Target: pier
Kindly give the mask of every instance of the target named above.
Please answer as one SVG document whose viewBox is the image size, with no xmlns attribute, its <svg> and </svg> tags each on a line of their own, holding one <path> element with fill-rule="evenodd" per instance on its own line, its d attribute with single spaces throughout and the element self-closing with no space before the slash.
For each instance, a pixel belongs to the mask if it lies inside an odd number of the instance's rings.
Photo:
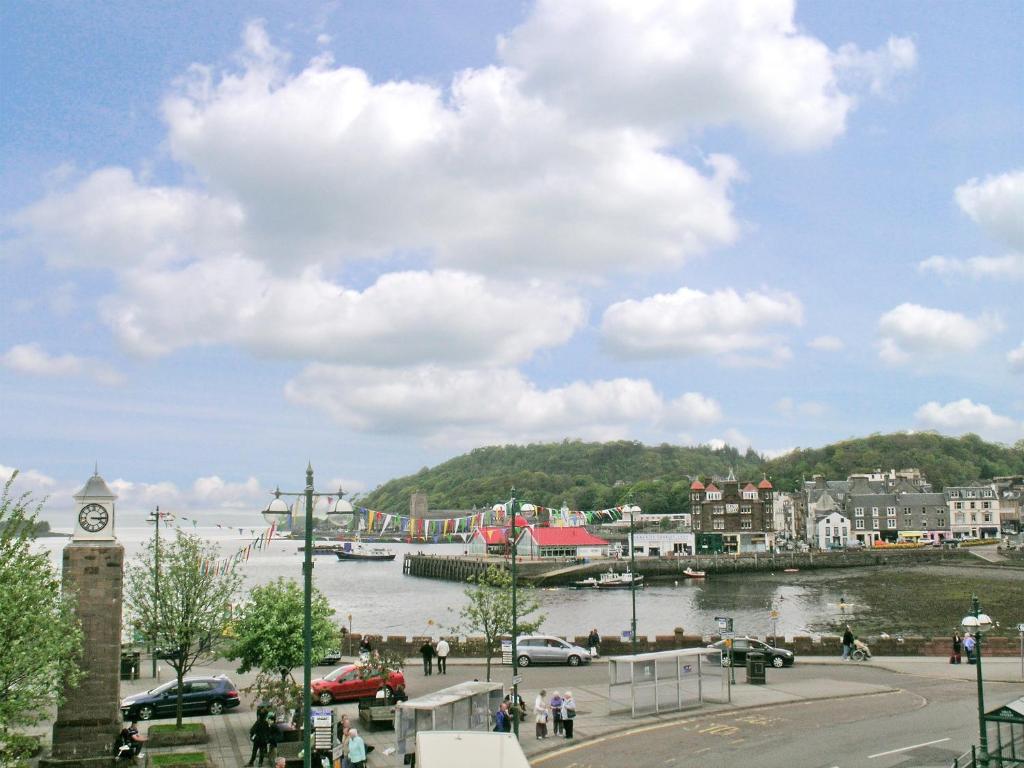
<svg viewBox="0 0 1024 768">
<path fill-rule="evenodd" d="M 683 557 L 641 557 L 636 559 L 636 572 L 644 576 L 647 583 L 680 581 L 689 578 L 683 573 L 687 568 L 706 572 L 708 576 L 727 574 L 813 570 L 898 565 L 903 566 L 944 562 L 963 562 L 970 554 L 956 550 L 926 549 L 904 550 L 891 549 L 887 550 L 859 550 L 835 552 L 725 554 Z M 622 572 L 629 568 L 628 559 L 608 558 L 583 561 L 562 558 L 541 560 L 520 558 L 517 562 L 517 582 L 537 586 L 570 586 L 575 582 L 605 572 L 610 568 Z M 484 572 L 490 566 L 509 569 L 509 560 L 503 557 L 474 555 L 448 556 L 419 553 L 404 555 L 403 574 L 425 578 L 463 582 Z"/>
</svg>

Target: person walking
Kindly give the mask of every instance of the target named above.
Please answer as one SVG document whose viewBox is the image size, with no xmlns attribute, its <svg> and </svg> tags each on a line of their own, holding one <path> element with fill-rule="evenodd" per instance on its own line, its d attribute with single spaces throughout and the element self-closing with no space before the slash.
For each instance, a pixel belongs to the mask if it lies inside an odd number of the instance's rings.
<svg viewBox="0 0 1024 768">
<path fill-rule="evenodd" d="M 265 712 L 263 707 L 258 707 L 257 711 L 256 720 L 251 727 L 249 732 L 252 749 L 250 758 L 246 766 L 253 766 L 258 758 L 258 765 L 262 766 L 267 756 L 268 745 L 270 738 L 270 727 L 267 721 Z"/>
<path fill-rule="evenodd" d="M 536 728 L 536 740 L 547 739 L 547 723 L 550 712 L 545 690 L 541 689 L 535 700 L 533 709 L 534 709 Z"/>
<path fill-rule="evenodd" d="M 369 660 L 372 651 L 372 647 L 369 638 L 365 636 L 362 636 L 359 643 L 359 652 L 360 660 L 364 662 Z"/>
<path fill-rule="evenodd" d="M 962 645 L 963 645 L 963 649 L 967 656 L 968 664 L 975 664 L 976 660 L 975 655 L 976 641 L 973 635 L 969 633 L 967 633 L 964 638 Z"/>
<path fill-rule="evenodd" d="M 591 630 L 588 636 L 588 647 L 592 658 L 596 658 L 599 654 L 598 654 L 600 642 L 600 636 L 596 628 Z"/>
<path fill-rule="evenodd" d="M 842 660 L 850 660 L 851 655 L 853 650 L 854 638 L 851 627 L 847 625 L 842 637 Z"/>
<path fill-rule="evenodd" d="M 428 676 L 432 675 L 432 662 L 434 654 L 434 649 L 429 640 L 426 640 L 420 648 L 419 651 L 423 660 L 423 665 L 424 675 Z"/>
<path fill-rule="evenodd" d="M 558 691 L 553 691 L 552 697 L 549 704 L 552 713 L 553 729 L 554 735 L 563 735 L 562 705 L 562 698 Z"/>
<path fill-rule="evenodd" d="M 508 710 L 508 704 L 502 700 L 495 715 L 495 723 L 494 732 L 511 732 L 512 728 L 511 719 Z"/>
<path fill-rule="evenodd" d="M 447 658 L 450 652 L 450 644 L 443 638 L 438 641 L 436 648 L 437 662 L 438 673 L 445 676 L 447 671 L 446 664 Z"/>
<path fill-rule="evenodd" d="M 356 728 L 349 728 L 349 748 L 348 755 L 351 768 L 365 768 L 367 756 L 367 752 L 365 743 Z"/>
<path fill-rule="evenodd" d="M 564 696 L 562 702 L 562 713 L 564 734 L 566 739 L 573 739 L 574 721 L 576 717 L 576 704 L 574 699 L 572 693 L 567 691 Z"/>
<path fill-rule="evenodd" d="M 955 631 L 953 636 L 952 645 L 952 654 L 950 660 L 950 664 L 961 664 L 963 643 L 958 632 Z"/>
</svg>

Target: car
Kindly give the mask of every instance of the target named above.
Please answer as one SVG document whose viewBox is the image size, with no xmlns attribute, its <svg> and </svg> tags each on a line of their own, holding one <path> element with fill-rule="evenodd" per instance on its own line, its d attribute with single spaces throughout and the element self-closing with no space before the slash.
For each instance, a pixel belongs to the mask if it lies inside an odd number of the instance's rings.
<svg viewBox="0 0 1024 768">
<path fill-rule="evenodd" d="M 404 675 L 399 671 L 392 671 L 385 682 L 381 675 L 356 664 L 347 664 L 337 668 L 323 677 L 311 682 L 312 696 L 320 704 L 326 706 L 336 702 L 350 701 L 374 697 L 379 690 L 384 689 L 387 695 L 405 682 Z"/>
<path fill-rule="evenodd" d="M 709 648 L 722 650 L 722 666 L 729 666 L 732 662 L 741 665 L 746 663 L 746 655 L 748 651 L 757 651 L 765 654 L 767 662 L 776 668 L 793 665 L 795 661 L 795 653 L 787 649 L 777 648 L 754 638 L 746 637 L 737 637 L 732 639 L 732 653 L 730 658 L 724 639 L 709 645 Z"/>
<path fill-rule="evenodd" d="M 224 675 L 213 677 L 192 677 L 183 679 L 182 710 L 184 715 L 205 714 L 218 715 L 241 704 L 238 690 L 231 680 Z M 120 709 L 125 720 L 148 720 L 159 717 L 171 717 L 176 715 L 178 695 L 178 684 L 176 679 L 145 692 L 131 695 L 121 700 Z"/>
<path fill-rule="evenodd" d="M 335 666 L 342 660 L 342 654 L 340 650 L 331 650 L 326 653 L 316 662 L 316 666 Z"/>
<path fill-rule="evenodd" d="M 518 641 L 516 651 L 519 667 L 526 667 L 532 664 L 567 664 L 572 667 L 591 663 L 591 656 L 589 650 L 554 636 L 538 635 L 520 637 Z"/>
</svg>

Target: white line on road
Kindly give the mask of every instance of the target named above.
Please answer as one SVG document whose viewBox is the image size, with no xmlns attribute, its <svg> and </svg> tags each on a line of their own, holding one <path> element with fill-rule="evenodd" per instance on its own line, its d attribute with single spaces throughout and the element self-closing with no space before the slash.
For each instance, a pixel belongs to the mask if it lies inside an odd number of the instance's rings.
<svg viewBox="0 0 1024 768">
<path fill-rule="evenodd" d="M 868 759 L 873 759 L 879 757 L 898 753 L 916 749 L 922 747 L 940 743 L 950 740 L 950 737 L 941 739 L 915 745 L 892 750 L 868 756 Z"/>
</svg>

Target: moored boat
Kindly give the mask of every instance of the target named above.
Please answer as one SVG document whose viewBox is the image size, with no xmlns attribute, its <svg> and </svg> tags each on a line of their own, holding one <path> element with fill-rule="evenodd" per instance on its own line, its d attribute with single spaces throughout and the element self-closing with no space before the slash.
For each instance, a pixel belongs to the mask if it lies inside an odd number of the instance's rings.
<svg viewBox="0 0 1024 768">
<path fill-rule="evenodd" d="M 356 560 L 359 561 L 392 561 L 396 559 L 396 554 L 393 550 L 380 546 L 369 546 L 356 542 L 344 542 L 341 546 L 335 553 L 340 561 Z"/>
<path fill-rule="evenodd" d="M 683 574 L 690 578 L 703 578 L 706 576 L 706 572 L 702 570 L 695 570 L 688 566 L 688 567 L 684 569 Z"/>
<path fill-rule="evenodd" d="M 591 577 L 574 583 L 577 588 L 588 588 L 607 589 L 628 588 L 633 584 L 639 586 L 643 585 L 643 575 L 635 575 L 628 571 L 622 573 L 618 573 L 613 570 L 602 573 L 597 577 Z"/>
</svg>

